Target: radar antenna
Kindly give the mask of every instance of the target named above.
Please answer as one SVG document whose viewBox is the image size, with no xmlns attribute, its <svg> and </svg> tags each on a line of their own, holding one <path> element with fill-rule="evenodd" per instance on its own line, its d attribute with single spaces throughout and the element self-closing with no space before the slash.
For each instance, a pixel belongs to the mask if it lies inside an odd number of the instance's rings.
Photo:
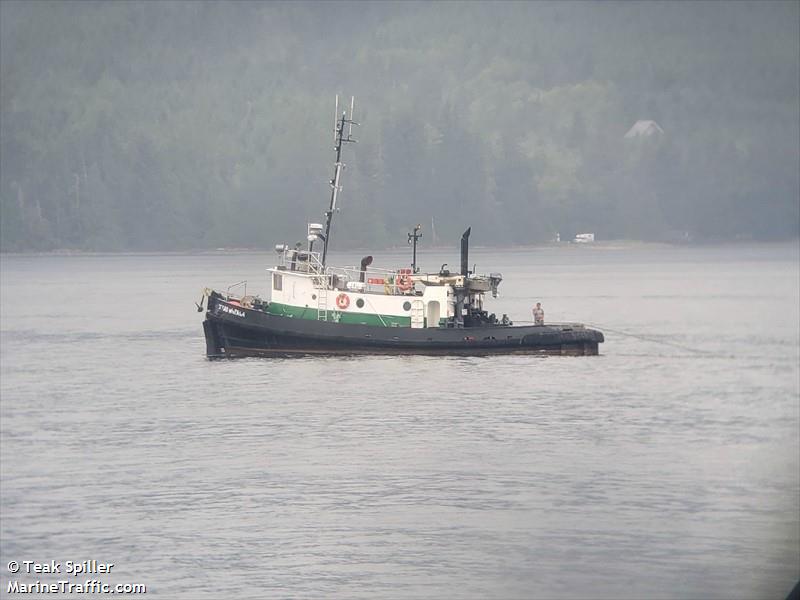
<svg viewBox="0 0 800 600">
<path fill-rule="evenodd" d="M 326 264 L 327 251 L 330 239 L 330 232 L 333 215 L 337 208 L 338 192 L 342 190 L 341 181 L 341 175 L 345 165 L 341 160 L 342 147 L 346 143 L 353 143 L 357 142 L 352 137 L 352 125 L 359 125 L 353 120 L 354 108 L 354 96 L 351 100 L 349 113 L 345 107 L 339 114 L 339 98 L 337 94 L 335 104 L 334 136 L 336 157 L 334 176 L 330 181 L 332 190 L 329 208 L 325 213 L 325 231 L 323 241 L 323 249 L 321 261 L 323 268 Z"/>
</svg>

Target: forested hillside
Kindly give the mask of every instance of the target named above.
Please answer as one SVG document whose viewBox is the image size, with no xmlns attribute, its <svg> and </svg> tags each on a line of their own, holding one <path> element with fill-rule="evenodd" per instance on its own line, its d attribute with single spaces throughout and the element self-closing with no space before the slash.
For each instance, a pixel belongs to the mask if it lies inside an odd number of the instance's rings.
<svg viewBox="0 0 800 600">
<path fill-rule="evenodd" d="M 356 95 L 357 145 L 347 147 L 341 212 L 335 224 L 336 244 L 353 246 L 401 244 L 408 228 L 419 221 L 427 231 L 433 218 L 439 240 L 453 244 L 465 226 L 474 225 L 476 244 L 530 243 L 592 230 L 600 238 L 665 239 L 687 230 L 697 240 L 743 237 L 774 239 L 798 236 L 800 182 L 800 2 L 393 3 L 163 2 L 5 2 L 0 3 L 0 236 L 3 251 L 58 249 L 137 250 L 267 246 L 303 238 L 306 221 L 321 220 L 329 195 L 334 94 Z M 639 119 L 655 120 L 664 132 L 627 139 L 625 133 Z"/>
</svg>

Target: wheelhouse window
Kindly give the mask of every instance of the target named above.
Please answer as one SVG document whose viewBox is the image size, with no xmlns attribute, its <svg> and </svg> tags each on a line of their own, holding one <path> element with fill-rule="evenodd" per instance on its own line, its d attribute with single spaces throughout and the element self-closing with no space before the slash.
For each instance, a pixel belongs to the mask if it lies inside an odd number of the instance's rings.
<svg viewBox="0 0 800 600">
<path fill-rule="evenodd" d="M 273 273 L 273 290 L 280 291 L 282 290 L 282 275 L 277 273 Z"/>
</svg>

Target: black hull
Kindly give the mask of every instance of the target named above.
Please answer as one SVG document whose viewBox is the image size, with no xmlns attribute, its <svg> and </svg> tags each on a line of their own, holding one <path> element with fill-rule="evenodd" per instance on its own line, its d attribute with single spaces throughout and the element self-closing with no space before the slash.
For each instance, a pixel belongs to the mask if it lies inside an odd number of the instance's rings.
<svg viewBox="0 0 800 600">
<path fill-rule="evenodd" d="M 468 328 L 433 328 L 381 327 L 300 319 L 278 316 L 232 304 L 214 294 L 210 297 L 204 326 L 207 356 L 214 358 L 229 358 L 249 356 L 276 356 L 322 354 L 417 354 L 440 355 L 483 355 L 516 353 L 566 355 L 598 355 L 598 343 L 604 342 L 603 333 L 577 325 L 519 326 L 496 325 Z"/>
</svg>

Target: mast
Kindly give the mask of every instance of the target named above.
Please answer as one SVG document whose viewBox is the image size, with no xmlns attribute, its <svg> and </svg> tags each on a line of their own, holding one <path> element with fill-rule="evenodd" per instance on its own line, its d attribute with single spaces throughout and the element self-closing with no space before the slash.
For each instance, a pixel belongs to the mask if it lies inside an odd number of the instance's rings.
<svg viewBox="0 0 800 600">
<path fill-rule="evenodd" d="M 339 117 L 339 98 L 337 94 L 336 99 L 334 134 L 336 158 L 334 176 L 330 181 L 332 189 L 329 208 L 325 213 L 325 231 L 323 241 L 323 249 L 321 261 L 323 268 L 326 264 L 327 253 L 330 237 L 330 232 L 333 215 L 337 208 L 338 193 L 341 189 L 341 175 L 345 165 L 341 160 L 342 147 L 346 143 L 357 142 L 351 137 L 353 125 L 359 125 L 353 120 L 354 104 L 354 97 L 351 97 L 350 112 L 345 108 Z"/>
<path fill-rule="evenodd" d="M 421 224 L 417 224 L 414 228 L 412 233 L 408 233 L 408 243 L 411 244 L 413 240 L 413 246 L 412 261 L 411 265 L 412 273 L 415 274 L 419 272 L 419 270 L 416 265 L 417 245 L 418 240 L 422 238 L 422 233 L 419 232 L 421 228 Z"/>
</svg>

